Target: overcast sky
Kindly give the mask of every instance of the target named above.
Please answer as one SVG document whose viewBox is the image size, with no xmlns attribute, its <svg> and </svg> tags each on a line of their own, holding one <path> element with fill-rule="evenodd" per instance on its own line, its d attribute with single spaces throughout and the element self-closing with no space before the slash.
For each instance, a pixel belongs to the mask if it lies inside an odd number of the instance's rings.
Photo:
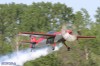
<svg viewBox="0 0 100 66">
<path fill-rule="evenodd" d="M 58 2 L 63 3 L 70 7 L 72 7 L 74 12 L 78 11 L 82 8 L 85 8 L 89 13 L 92 19 L 93 20 L 94 20 L 94 16 L 96 12 L 95 12 L 97 9 L 97 7 L 100 7 L 100 0 L 0 0 L 0 4 L 11 3 L 11 2 L 20 3 L 28 4 L 32 4 L 32 2 L 42 2 L 40 1 L 48 2 L 57 3 Z"/>
</svg>

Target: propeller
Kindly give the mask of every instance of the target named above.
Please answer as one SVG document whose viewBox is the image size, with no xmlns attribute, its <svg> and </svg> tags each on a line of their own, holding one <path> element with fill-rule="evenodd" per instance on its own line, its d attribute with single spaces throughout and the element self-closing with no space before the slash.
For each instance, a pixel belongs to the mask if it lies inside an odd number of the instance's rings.
<svg viewBox="0 0 100 66">
<path fill-rule="evenodd" d="M 62 26 L 61 33 L 63 37 L 66 41 L 70 41 L 71 42 L 76 40 L 80 38 L 97 38 L 94 36 L 79 36 L 81 35 L 80 31 L 77 31 L 77 33 L 74 33 L 72 30 L 67 28 L 66 26 L 68 25 L 65 24 L 63 25 Z M 72 25 L 72 27 L 73 27 L 73 26 Z"/>
<path fill-rule="evenodd" d="M 67 41 L 71 42 L 77 40 L 77 36 L 73 34 L 72 30 L 68 29 L 66 26 L 66 24 L 65 24 L 63 25 L 62 26 L 61 33 L 64 39 Z"/>
</svg>

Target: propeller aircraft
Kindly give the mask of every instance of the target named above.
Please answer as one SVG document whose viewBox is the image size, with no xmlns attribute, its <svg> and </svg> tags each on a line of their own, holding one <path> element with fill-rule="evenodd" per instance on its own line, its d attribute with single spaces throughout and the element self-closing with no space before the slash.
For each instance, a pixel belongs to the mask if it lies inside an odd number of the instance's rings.
<svg viewBox="0 0 100 66">
<path fill-rule="evenodd" d="M 75 41 L 81 38 L 97 38 L 94 36 L 82 36 L 73 34 L 73 31 L 68 29 L 66 30 L 64 25 L 63 24 L 61 31 L 59 32 L 50 32 L 46 33 L 32 32 L 21 32 L 17 35 L 29 35 L 30 39 L 30 41 L 20 41 L 23 43 L 29 43 L 30 45 L 31 50 L 32 49 L 35 48 L 35 45 L 42 44 L 40 45 L 44 44 L 48 44 L 52 46 L 52 50 L 54 50 L 56 45 L 57 44 L 61 43 L 65 45 L 69 52 L 70 48 L 71 47 L 67 46 L 66 41 L 71 42 Z M 38 38 L 38 39 L 37 40 L 37 38 Z"/>
</svg>

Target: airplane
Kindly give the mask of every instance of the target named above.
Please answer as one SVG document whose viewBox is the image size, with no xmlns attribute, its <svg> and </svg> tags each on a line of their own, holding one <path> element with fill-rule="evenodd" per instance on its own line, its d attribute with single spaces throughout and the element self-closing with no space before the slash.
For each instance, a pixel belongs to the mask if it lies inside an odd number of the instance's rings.
<svg viewBox="0 0 100 66">
<path fill-rule="evenodd" d="M 34 46 L 37 45 L 42 44 L 40 45 L 45 44 L 47 44 L 48 46 L 48 44 L 52 46 L 52 50 L 54 50 L 56 45 L 57 44 L 61 43 L 65 45 L 68 51 L 70 51 L 70 47 L 68 45 L 67 47 L 66 41 L 72 42 L 81 38 L 97 38 L 94 36 L 82 36 L 73 34 L 73 31 L 68 29 L 66 31 L 65 26 L 62 26 L 62 28 L 60 32 L 51 32 L 45 33 L 41 32 L 43 33 L 39 32 L 20 32 L 19 35 L 29 35 L 30 39 L 30 41 L 20 41 L 23 43 L 29 43 L 30 44 L 30 48 L 32 49 L 36 47 Z M 79 31 L 78 32 L 79 34 Z M 38 38 L 38 39 L 37 40 L 37 38 Z M 31 51 L 32 51 L 32 50 L 31 49 Z"/>
</svg>

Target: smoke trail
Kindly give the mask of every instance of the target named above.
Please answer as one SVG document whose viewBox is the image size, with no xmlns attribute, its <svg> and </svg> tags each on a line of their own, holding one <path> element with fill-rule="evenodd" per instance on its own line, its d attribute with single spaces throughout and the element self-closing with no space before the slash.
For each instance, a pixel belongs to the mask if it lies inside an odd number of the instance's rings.
<svg viewBox="0 0 100 66">
<path fill-rule="evenodd" d="M 30 53 L 30 49 L 22 50 L 18 52 L 14 52 L 14 53 L 3 56 L 0 58 L 0 66 L 6 66 L 4 65 L 9 66 L 23 66 L 23 64 L 27 61 L 32 60 L 36 60 L 34 59 L 38 58 L 42 56 L 46 56 L 48 54 L 53 52 L 53 49 L 52 51 L 51 46 L 47 46 L 42 48 L 36 49 L 35 49 L 31 52 Z M 54 51 L 60 50 L 59 49 L 62 45 L 63 44 L 58 44 L 60 45 L 56 46 Z"/>
</svg>

